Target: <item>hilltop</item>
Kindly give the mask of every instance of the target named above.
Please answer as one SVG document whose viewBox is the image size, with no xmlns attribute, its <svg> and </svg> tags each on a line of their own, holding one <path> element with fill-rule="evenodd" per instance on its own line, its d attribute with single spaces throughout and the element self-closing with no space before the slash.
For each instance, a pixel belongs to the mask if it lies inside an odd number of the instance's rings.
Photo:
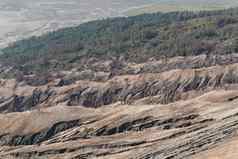
<svg viewBox="0 0 238 159">
<path fill-rule="evenodd" d="M 206 11 L 196 13 L 192 12 L 179 12 L 165 13 L 147 14 L 133 17 L 108 19 L 86 23 L 76 27 L 68 28 L 46 34 L 42 36 L 19 41 L 2 50 L 4 53 L 0 59 L 0 63 L 4 66 L 15 68 L 12 72 L 13 76 L 17 74 L 30 74 L 56 72 L 63 70 L 80 69 L 86 60 L 93 59 L 97 61 L 106 60 L 114 60 L 119 61 L 134 62 L 138 63 L 147 61 L 151 58 L 157 59 L 179 56 L 188 56 L 205 54 L 208 55 L 217 54 L 215 55 L 236 53 L 238 51 L 237 44 L 238 42 L 236 37 L 238 21 L 238 9 L 229 9 L 227 10 L 206 12 Z M 2 77 L 6 75 L 2 74 Z"/>
</svg>

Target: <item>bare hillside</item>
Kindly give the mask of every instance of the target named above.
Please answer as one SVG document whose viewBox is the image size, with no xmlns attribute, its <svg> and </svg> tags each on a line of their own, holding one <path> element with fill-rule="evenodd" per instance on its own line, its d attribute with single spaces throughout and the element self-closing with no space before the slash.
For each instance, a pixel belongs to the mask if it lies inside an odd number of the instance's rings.
<svg viewBox="0 0 238 159">
<path fill-rule="evenodd" d="M 0 57 L 0 159 L 163 159 L 237 159 L 238 135 L 238 37 L 238 8 L 224 10 L 196 12 L 180 12 L 149 14 L 132 17 L 115 18 L 88 22 L 76 27 L 63 29 L 41 36 L 19 41 L 4 49 Z M 23 3 L 19 2 L 18 9 L 8 8 L 15 10 L 21 10 Z M 42 6 L 52 5 L 48 3 Z"/>
</svg>

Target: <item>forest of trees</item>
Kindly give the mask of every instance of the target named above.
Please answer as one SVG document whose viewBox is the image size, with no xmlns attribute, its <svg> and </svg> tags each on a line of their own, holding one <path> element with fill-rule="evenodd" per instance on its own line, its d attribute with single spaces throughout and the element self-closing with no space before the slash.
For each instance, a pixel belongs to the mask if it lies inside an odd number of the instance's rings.
<svg viewBox="0 0 238 159">
<path fill-rule="evenodd" d="M 36 72 L 52 69 L 70 69 L 82 56 L 103 58 L 118 57 L 122 56 L 129 61 L 140 62 L 152 57 L 154 58 L 195 55 L 204 54 L 228 54 L 238 52 L 238 9 L 235 8 L 226 10 L 214 11 L 188 12 L 159 13 L 153 14 L 147 14 L 125 18 L 125 17 L 101 20 L 89 22 L 75 27 L 63 29 L 49 33 L 39 37 L 34 37 L 16 42 L 3 49 L 3 53 L 0 57 L 0 64 L 7 65 L 13 66 L 16 70 Z M 54 61 L 58 61 L 61 65 L 57 66 L 53 65 Z"/>
</svg>

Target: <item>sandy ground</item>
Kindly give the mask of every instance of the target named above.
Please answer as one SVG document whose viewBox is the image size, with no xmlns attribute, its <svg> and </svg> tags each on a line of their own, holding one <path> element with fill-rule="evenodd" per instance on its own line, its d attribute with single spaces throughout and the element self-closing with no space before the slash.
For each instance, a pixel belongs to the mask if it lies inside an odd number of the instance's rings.
<svg viewBox="0 0 238 159">
<path fill-rule="evenodd" d="M 223 144 L 214 149 L 207 151 L 206 151 L 195 156 L 193 159 L 237 159 L 238 155 L 238 150 L 237 152 L 238 146 L 238 138 L 236 137 L 237 138 L 232 138 L 230 141 L 226 142 Z"/>
</svg>

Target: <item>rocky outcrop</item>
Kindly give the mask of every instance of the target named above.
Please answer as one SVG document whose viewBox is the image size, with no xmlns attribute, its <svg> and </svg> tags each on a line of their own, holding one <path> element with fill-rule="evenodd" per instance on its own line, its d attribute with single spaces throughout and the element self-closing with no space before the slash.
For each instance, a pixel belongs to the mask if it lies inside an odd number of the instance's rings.
<svg viewBox="0 0 238 159">
<path fill-rule="evenodd" d="M 40 111 L 34 111 L 22 113 L 12 113 L 0 116 L 0 132 L 1 136 L 0 140 L 2 145 L 0 152 L 0 157 L 25 158 L 39 157 L 52 158 L 115 158 L 119 159 L 130 158 L 164 158 L 179 159 L 190 158 L 200 152 L 205 153 L 211 149 L 220 145 L 227 144 L 225 142 L 237 137 L 238 119 L 237 99 L 232 100 L 238 93 L 237 91 L 228 91 L 220 90 L 215 92 L 211 92 L 191 100 L 178 102 L 167 105 L 140 105 L 130 106 L 117 104 L 96 109 L 77 107 L 73 107 L 61 106 L 44 109 Z M 3 134 L 14 134 L 18 136 L 17 138 L 8 136 L 9 143 L 3 142 L 6 138 Z M 14 122 L 20 119 L 24 122 Z M 8 125 L 4 122 L 8 120 Z M 21 145 L 16 147 L 12 145 Z M 216 102 L 212 101 L 217 98 Z"/>
<path fill-rule="evenodd" d="M 68 106 L 72 106 L 99 107 L 105 105 L 109 105 L 118 102 L 126 104 L 154 104 L 158 103 L 166 104 L 180 100 L 186 100 L 200 95 L 211 90 L 220 88 L 229 89 L 236 89 L 238 82 L 238 64 L 224 65 L 218 65 L 209 67 L 189 69 L 172 69 L 172 70 L 159 73 L 143 73 L 134 75 L 132 74 L 115 76 L 103 82 L 86 80 L 79 79 L 75 80 L 65 78 L 57 79 L 57 78 L 43 86 L 31 86 L 26 83 L 17 83 L 13 86 L 11 86 L 11 82 L 4 82 L 6 83 L 4 87 L 0 88 L 0 92 L 4 92 L 8 88 L 8 95 L 3 95 L 0 107 L 0 112 L 17 112 L 46 107 L 53 106 L 59 103 L 67 103 Z M 194 61 L 201 58 L 201 57 L 193 57 L 194 60 L 189 60 Z M 174 59 L 178 64 L 179 57 L 177 61 Z"/>
<path fill-rule="evenodd" d="M 85 158 L 114 159 L 136 158 L 140 159 L 151 158 L 182 159 L 201 159 L 200 154 L 207 157 L 214 156 L 225 145 L 234 149 L 237 139 L 238 121 L 238 111 L 237 107 L 238 101 L 238 64 L 236 55 L 230 55 L 235 59 L 229 60 L 230 56 L 217 56 L 215 61 L 213 56 L 202 56 L 192 57 L 177 57 L 165 60 L 167 64 L 161 60 L 157 61 L 151 60 L 146 63 L 135 64 L 119 61 L 115 64 L 111 61 L 104 61 L 100 63 L 97 58 L 86 61 L 84 67 L 52 74 L 50 79 L 35 81 L 36 75 L 28 75 L 20 81 L 7 79 L 0 80 L 0 158 L 29 159 L 33 158 L 66 159 Z M 224 159 L 231 159 L 233 155 L 220 155 Z M 212 59 L 216 62 L 211 63 Z"/>
<path fill-rule="evenodd" d="M 120 76 L 116 77 L 105 83 L 99 83 L 93 84 L 89 83 L 85 84 L 82 84 L 83 86 L 75 89 L 69 96 L 69 100 L 68 105 L 81 105 L 89 107 L 96 107 L 111 104 L 120 101 L 124 103 L 131 104 L 140 99 L 157 97 L 156 103 L 164 103 L 164 104 L 176 101 L 182 99 L 187 99 L 189 93 L 191 96 L 191 91 L 195 91 L 194 95 L 198 94 L 198 95 L 211 89 L 222 88 L 220 87 L 226 88 L 233 84 L 237 84 L 237 77 L 238 73 L 237 71 L 238 65 L 234 64 L 224 67 L 220 66 L 216 66 L 208 68 L 196 69 L 176 70 L 172 70 L 167 72 L 155 74 L 146 74 L 138 75 Z"/>
<path fill-rule="evenodd" d="M 29 145 L 38 144 L 42 142 L 47 140 L 56 134 L 63 131 L 73 127 L 79 126 L 80 124 L 81 123 L 77 120 L 73 121 L 61 122 L 55 124 L 51 127 L 47 129 L 46 127 L 46 129 L 31 135 L 16 135 L 6 134 L 1 136 L 0 143 L 1 146 L 8 145 L 12 146 L 23 145 Z"/>
<path fill-rule="evenodd" d="M 0 108 L 0 112 L 4 113 L 13 112 L 20 112 L 33 109 L 36 106 L 42 103 L 47 102 L 51 96 L 55 95 L 55 92 L 49 89 L 43 91 L 39 89 L 34 89 L 30 95 L 26 96 L 25 96 L 21 94 L 18 95 L 14 94 L 2 103 L 1 102 Z"/>
</svg>

